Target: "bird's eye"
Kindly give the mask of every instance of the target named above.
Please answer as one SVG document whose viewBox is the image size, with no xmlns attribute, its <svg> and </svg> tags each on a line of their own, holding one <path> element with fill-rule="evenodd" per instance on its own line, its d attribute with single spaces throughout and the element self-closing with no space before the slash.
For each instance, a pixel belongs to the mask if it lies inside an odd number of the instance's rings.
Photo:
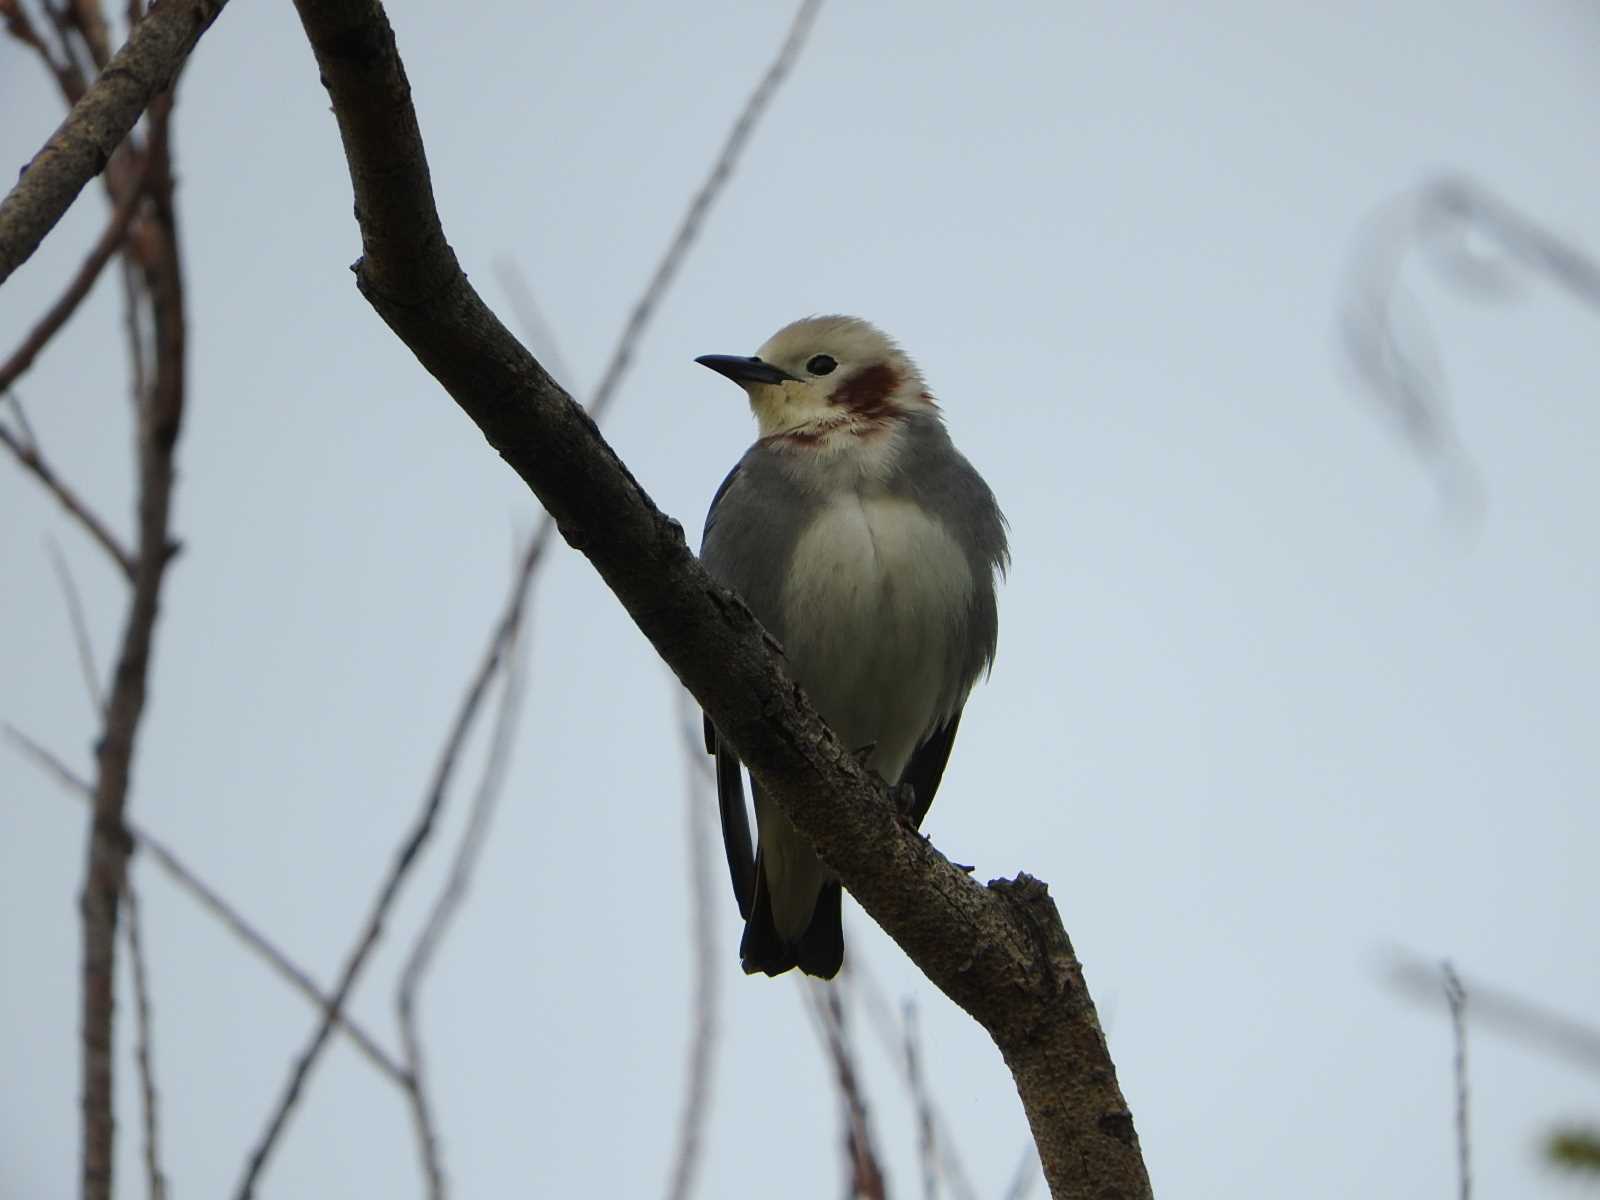
<svg viewBox="0 0 1600 1200">
<path fill-rule="evenodd" d="M 832 372 L 836 367 L 836 361 L 832 357 L 825 354 L 820 354 L 813 357 L 807 362 L 806 369 L 811 375 L 823 376 Z"/>
</svg>

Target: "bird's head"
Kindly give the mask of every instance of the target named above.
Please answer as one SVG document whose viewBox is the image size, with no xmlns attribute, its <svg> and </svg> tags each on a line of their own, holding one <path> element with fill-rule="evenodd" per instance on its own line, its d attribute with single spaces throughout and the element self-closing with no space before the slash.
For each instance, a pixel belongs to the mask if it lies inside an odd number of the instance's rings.
<svg viewBox="0 0 1600 1200">
<path fill-rule="evenodd" d="M 704 355 L 695 360 L 738 383 L 747 392 L 762 437 L 820 438 L 833 433 L 869 434 L 915 411 L 937 411 L 919 371 L 898 345 L 867 321 L 847 316 L 821 316 L 802 319 L 780 329 L 760 347 L 754 356 Z"/>
</svg>

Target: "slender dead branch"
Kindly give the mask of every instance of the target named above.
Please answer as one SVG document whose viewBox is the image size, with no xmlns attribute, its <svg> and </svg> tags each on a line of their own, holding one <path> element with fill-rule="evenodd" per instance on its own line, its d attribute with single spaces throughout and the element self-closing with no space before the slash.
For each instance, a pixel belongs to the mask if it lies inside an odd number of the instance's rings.
<svg viewBox="0 0 1600 1200">
<path fill-rule="evenodd" d="M 710 172 L 685 213 L 667 251 L 628 318 L 614 354 L 595 391 L 589 410 L 597 422 L 610 404 L 630 364 L 634 346 L 697 237 L 704 220 L 728 182 L 756 126 L 803 49 L 821 6 L 821 0 L 803 0 L 796 12 L 782 44 L 735 121 Z"/>
<path fill-rule="evenodd" d="M 147 1189 L 150 1200 L 166 1200 L 166 1177 L 160 1165 L 158 1096 L 154 1078 L 152 1027 L 147 964 L 143 947 L 139 908 L 136 893 L 129 878 L 123 896 L 126 913 L 125 930 L 128 941 L 134 988 L 136 1027 L 136 1058 L 140 1082 L 144 1140 L 143 1146 L 147 1180 Z"/>
<path fill-rule="evenodd" d="M 75 103 L 85 90 L 84 76 L 68 54 L 59 60 L 36 30 L 19 0 L 0 0 L 0 14 L 11 37 L 34 51 L 54 78 L 69 104 Z"/>
<path fill-rule="evenodd" d="M 832 1071 L 841 1106 L 847 1174 L 845 1195 L 853 1200 L 887 1200 L 887 1182 L 876 1151 L 866 1102 L 859 1080 L 854 1049 L 849 1039 L 840 990 L 803 981 L 799 984 L 803 989 L 816 1031 Z"/>
<path fill-rule="evenodd" d="M 48 540 L 47 547 L 54 569 L 63 592 L 78 659 L 90 700 L 97 714 L 104 715 L 105 701 L 81 597 L 64 557 L 53 540 Z"/>
<path fill-rule="evenodd" d="M 1026 875 L 979 885 L 900 819 L 881 782 L 874 781 L 830 732 L 786 674 L 780 654 L 746 607 L 711 579 L 688 549 L 681 526 L 662 515 L 584 414 L 489 311 L 462 271 L 440 225 L 410 91 L 387 18 L 375 0 L 298 0 L 297 7 L 338 121 L 351 176 L 364 250 L 355 277 L 363 295 L 537 495 L 570 545 L 579 548 L 765 789 L 865 908 L 941 990 L 979 1021 L 997 1044 L 1018 1087 L 1054 1196 L 1146 1197 L 1151 1193 L 1132 1120 L 1077 959 L 1047 888 Z"/>
<path fill-rule="evenodd" d="M 1472 995 L 1471 1014 L 1477 1025 L 1494 1027 L 1524 1043 L 1536 1045 L 1569 1064 L 1593 1072 L 1600 1072 L 1600 1029 L 1531 1002 L 1510 992 L 1475 981 L 1470 984 L 1462 983 L 1463 991 Z M 1391 978 L 1396 987 L 1418 1000 L 1436 1003 L 1439 996 L 1439 973 L 1435 964 L 1407 957 L 1397 960 L 1391 968 Z"/>
<path fill-rule="evenodd" d="M 1363 384 L 1418 458 L 1435 470 L 1446 497 L 1467 503 L 1469 514 L 1481 505 L 1482 487 L 1449 413 L 1447 381 L 1430 344 L 1425 323 L 1405 330 L 1398 318 L 1402 275 L 1414 251 L 1425 251 L 1464 291 L 1485 295 L 1504 295 L 1518 270 L 1547 279 L 1583 306 L 1600 313 L 1600 261 L 1567 239 L 1559 237 L 1468 178 L 1443 177 L 1428 182 L 1386 206 L 1369 223 L 1356 248 L 1340 321 L 1345 355 Z M 1471 238 L 1480 239 L 1500 254 L 1499 260 L 1468 249 Z"/>
<path fill-rule="evenodd" d="M 153 835 L 127 819 L 123 825 L 136 850 L 147 854 L 166 874 L 320 1012 L 331 1012 L 331 1003 L 311 978 L 217 891 L 191 870 L 176 853 Z M 16 748 L 42 770 L 56 779 L 67 791 L 86 801 L 93 801 L 93 785 L 75 773 L 58 756 L 8 724 L 3 731 Z M 407 1074 L 370 1034 L 345 1013 L 337 1014 L 339 1028 L 374 1066 L 402 1089 L 408 1086 Z"/>
<path fill-rule="evenodd" d="M 1455 1130 L 1457 1157 L 1459 1200 L 1471 1200 L 1472 1188 L 1471 1155 L 1465 1014 L 1466 992 L 1453 966 L 1447 961 L 1441 967 L 1443 990 L 1450 1012 L 1453 1043 L 1453 1071 Z"/>
<path fill-rule="evenodd" d="M 4 444 L 22 468 L 32 474 L 66 511 L 111 558 L 125 578 L 131 582 L 135 576 L 135 565 L 132 554 L 125 549 L 101 518 L 80 499 L 76 491 L 63 481 L 43 455 L 39 446 L 24 432 L 15 432 L 0 424 L 0 444 Z"/>
<path fill-rule="evenodd" d="M 509 599 L 491 637 L 491 650 L 501 674 L 501 691 L 486 763 L 470 808 L 468 819 L 447 879 L 430 912 L 404 966 L 397 991 L 397 1007 L 404 1058 L 409 1077 L 408 1093 L 430 1199 L 440 1200 L 446 1193 L 437 1126 L 426 1089 L 426 1067 L 418 1025 L 417 1002 L 420 985 L 444 936 L 464 900 L 504 785 L 525 691 L 525 675 L 521 660 L 522 635 L 534 571 L 540 557 L 531 538 L 520 557 Z"/>
<path fill-rule="evenodd" d="M 936 1200 L 938 1193 L 938 1153 L 932 1103 L 922 1071 L 916 1010 L 913 1002 L 907 999 L 903 1008 L 905 1074 L 909 1084 L 917 1119 L 919 1156 L 925 1200 Z"/>
<path fill-rule="evenodd" d="M 142 287 L 149 298 L 155 334 L 155 376 L 139 410 L 136 432 L 137 549 L 128 610 L 96 750 L 95 795 L 80 907 L 83 921 L 82 1073 L 83 1148 L 81 1165 L 84 1200 L 109 1200 L 113 1193 L 114 1131 L 113 1053 L 116 931 L 130 845 L 124 824 L 136 740 L 145 707 L 147 679 L 162 586 L 175 550 L 169 531 L 177 445 L 186 399 L 185 305 L 166 116 L 171 107 L 170 93 L 154 100 L 147 162 L 149 206 L 138 249 Z"/>
<path fill-rule="evenodd" d="M 129 227 L 139 210 L 142 197 L 142 187 L 135 186 L 114 209 L 105 229 L 64 291 L 39 320 L 9 357 L 0 366 L 0 392 L 6 391 L 28 370 L 38 355 L 73 314 L 92 288 L 106 265 L 125 240 Z"/>
<path fill-rule="evenodd" d="M 920 1120 L 925 1119 L 931 1125 L 933 1146 L 936 1152 L 935 1173 L 958 1200 L 977 1200 L 978 1193 L 960 1155 L 957 1140 L 924 1077 L 913 1076 L 905 1049 L 908 1030 L 898 1021 L 866 959 L 859 957 L 853 960 L 843 981 L 850 997 L 858 999 L 889 1060 L 897 1063 Z M 1038 1155 L 1030 1143 L 1028 1150 L 1037 1164 Z"/>
<path fill-rule="evenodd" d="M 34 251 L 91 178 L 98 175 L 157 94 L 168 89 L 190 51 L 226 5 L 227 0 L 164 0 L 131 30 L 130 38 L 74 106 L 68 117 L 34 157 L 20 179 L 0 203 L 0 283 L 4 282 Z"/>
<path fill-rule="evenodd" d="M 714 780 L 699 732 L 699 721 L 686 692 L 674 688 L 685 778 L 685 820 L 690 898 L 691 944 L 693 948 L 694 986 L 691 1001 L 691 1033 L 684 1097 L 680 1108 L 678 1140 L 667 1191 L 668 1200 L 688 1200 L 693 1192 L 702 1156 L 704 1132 L 710 1111 L 716 1046 L 720 1017 L 720 996 L 717 979 L 718 950 L 712 896 L 713 855 L 709 848 L 713 834 L 704 788 Z"/>
<path fill-rule="evenodd" d="M 441 752 L 419 812 L 399 850 L 333 992 L 329 1007 L 295 1062 L 286 1085 L 262 1135 L 250 1155 L 235 1194 L 238 1200 L 251 1197 L 331 1033 L 335 1013 L 341 1012 L 356 981 L 376 946 L 394 901 L 434 831 L 464 745 L 493 682 L 501 670 L 505 652 L 504 640 L 493 637 L 467 688 Z"/>
<path fill-rule="evenodd" d="M 1025 1200 L 1031 1193 L 1035 1182 L 1040 1178 L 1041 1168 L 1038 1154 L 1035 1148 L 1030 1144 L 1023 1149 L 1009 1185 L 1004 1195 L 1004 1200 Z"/>
</svg>

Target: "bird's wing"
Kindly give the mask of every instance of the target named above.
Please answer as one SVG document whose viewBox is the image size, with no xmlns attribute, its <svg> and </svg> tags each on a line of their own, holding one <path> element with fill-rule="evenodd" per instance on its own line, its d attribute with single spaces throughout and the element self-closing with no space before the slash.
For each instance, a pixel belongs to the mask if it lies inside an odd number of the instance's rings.
<svg viewBox="0 0 1600 1200">
<path fill-rule="evenodd" d="M 919 828 L 928 811 L 948 762 L 962 712 L 958 709 L 950 718 L 916 749 L 900 778 L 900 784 L 910 784 L 914 790 L 915 803 L 911 817 L 914 825 Z"/>
<path fill-rule="evenodd" d="M 719 812 L 726 856 L 736 901 L 742 918 L 749 918 L 756 885 L 756 865 L 744 794 L 742 766 L 730 746 L 722 742 L 709 718 L 704 718 L 707 751 L 715 755 Z"/>
</svg>

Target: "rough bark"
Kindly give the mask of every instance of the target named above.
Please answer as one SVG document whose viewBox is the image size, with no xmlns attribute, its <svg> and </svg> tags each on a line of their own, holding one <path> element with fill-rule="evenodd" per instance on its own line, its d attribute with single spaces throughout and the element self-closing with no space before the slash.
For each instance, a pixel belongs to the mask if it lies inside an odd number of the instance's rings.
<svg viewBox="0 0 1600 1200">
<path fill-rule="evenodd" d="M 228 0 L 164 0 L 137 24 L 128 39 L 25 169 L 16 185 L 0 203 L 0 283 L 4 282 L 32 253 L 73 202 L 85 184 L 105 167 L 116 149 L 158 93 L 167 91 L 190 51 L 223 8 Z"/>
<path fill-rule="evenodd" d="M 1054 1196 L 1113 1198 L 1151 1194 L 1136 1134 L 1075 955 L 1045 886 L 1025 875 L 981 887 L 900 820 L 880 784 L 868 777 L 822 722 L 784 670 L 781 651 L 741 602 L 710 579 L 687 547 L 681 526 L 660 513 L 584 413 L 507 331 L 470 286 L 445 238 L 433 199 L 421 135 L 393 34 L 380 5 L 367 0 L 296 0 L 333 106 L 347 155 L 364 252 L 354 268 L 360 292 L 549 509 L 567 541 L 588 558 L 665 661 L 734 744 L 742 758 L 860 902 L 935 984 L 985 1027 L 1013 1072 Z"/>
</svg>

